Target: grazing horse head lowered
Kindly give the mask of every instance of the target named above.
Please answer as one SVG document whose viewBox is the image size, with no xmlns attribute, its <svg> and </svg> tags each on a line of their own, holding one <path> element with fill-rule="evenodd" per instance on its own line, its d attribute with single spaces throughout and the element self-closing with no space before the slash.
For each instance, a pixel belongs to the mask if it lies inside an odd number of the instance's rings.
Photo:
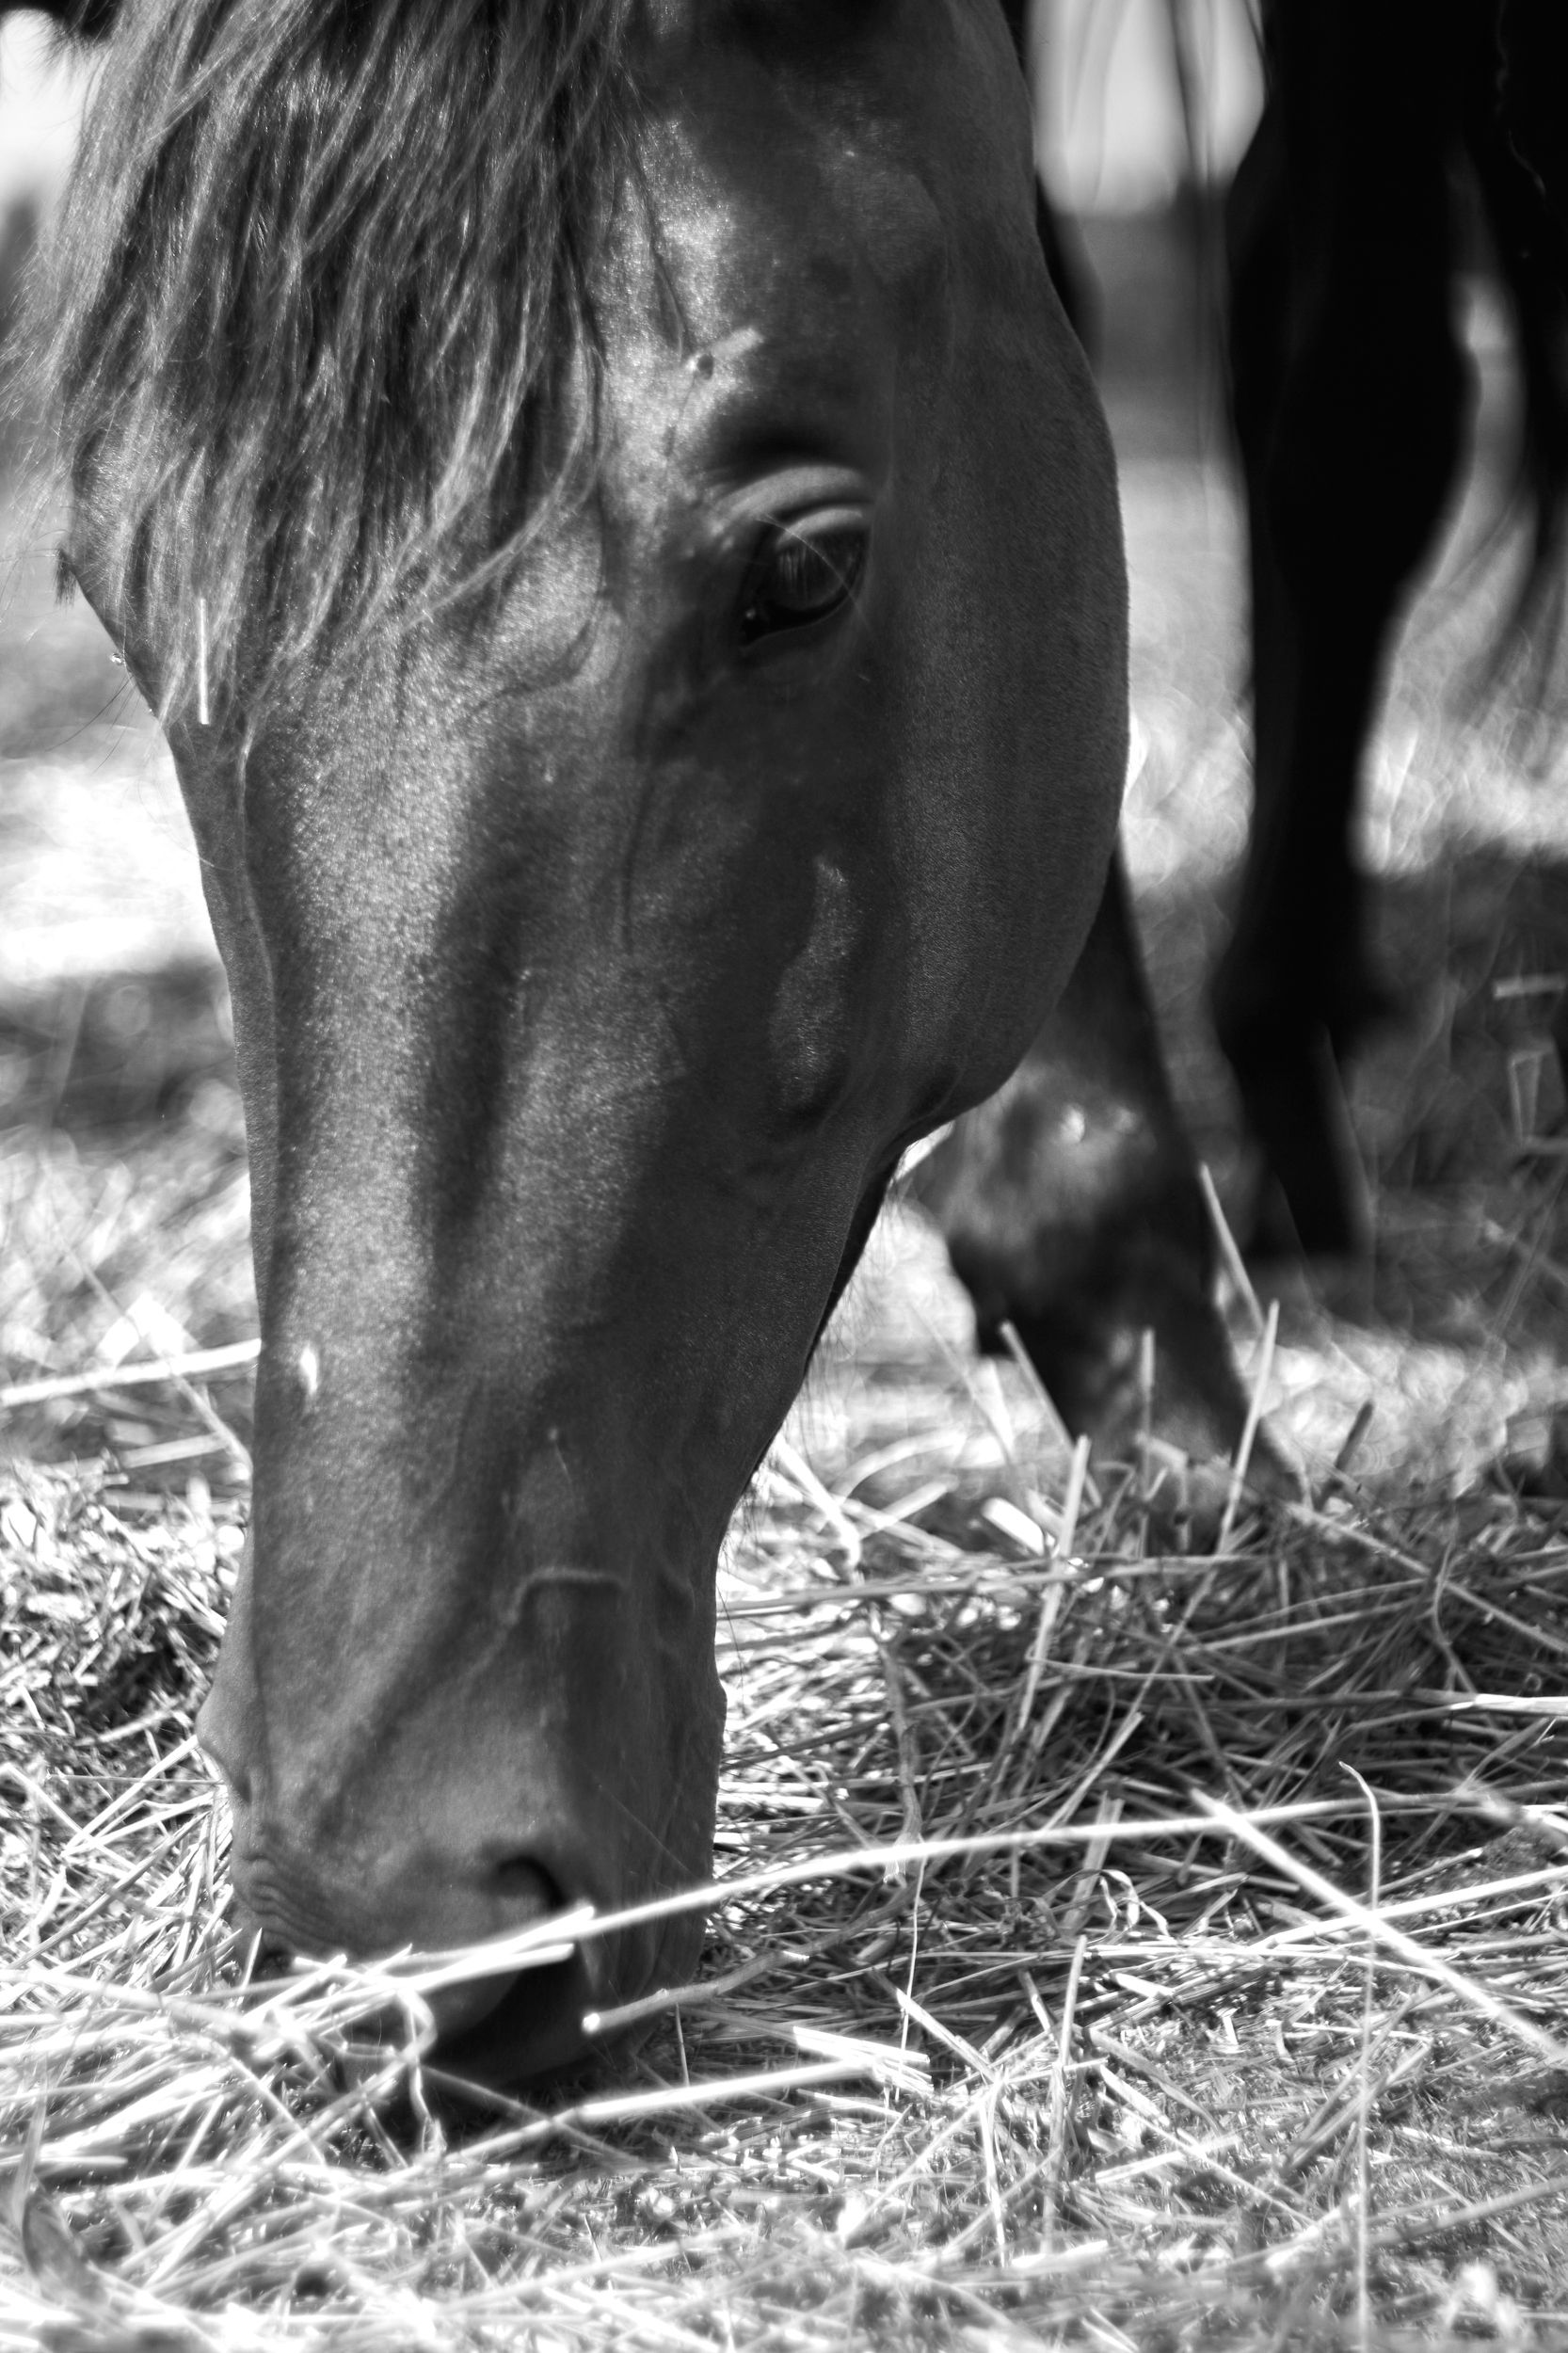
<svg viewBox="0 0 1568 2353">
<path fill-rule="evenodd" d="M 65 557 L 168 728 L 231 982 L 250 1148 L 261 1330 L 252 1538 L 201 1732 L 232 1791 L 236 1886 L 263 1924 L 299 1950 L 453 1946 L 586 1902 L 615 1908 L 707 1877 L 725 1708 L 713 1661 L 715 1557 L 732 1510 L 790 1403 L 903 1149 L 1001 1081 L 1062 989 L 1100 894 L 1124 773 L 1125 592 L 1111 456 L 1094 394 L 1040 258 L 1025 89 L 993 0 L 131 0 L 106 53 L 59 245 L 49 381 L 72 492 Z M 578 2047 L 581 2016 L 688 1971 L 697 1933 L 684 1918 L 516 1981 L 481 1977 L 443 1998 L 442 2025 L 510 2074 L 541 2070 Z"/>
</svg>

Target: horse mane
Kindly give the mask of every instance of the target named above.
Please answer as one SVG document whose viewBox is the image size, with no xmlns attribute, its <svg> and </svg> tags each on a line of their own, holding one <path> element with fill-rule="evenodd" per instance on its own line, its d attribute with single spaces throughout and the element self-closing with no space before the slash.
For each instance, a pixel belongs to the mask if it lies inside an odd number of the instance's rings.
<svg viewBox="0 0 1568 2353">
<path fill-rule="evenodd" d="M 103 525 L 114 592 L 151 651 L 162 716 L 199 696 L 258 720 L 259 709 L 324 661 L 503 570 L 593 441 L 599 361 L 591 281 L 630 152 L 629 0 L 130 0 L 104 56 L 42 288 L 35 403 L 56 428 L 64 479 Z M 535 449 L 541 399 L 573 356 L 586 360 L 587 397 L 564 449 Z"/>
</svg>

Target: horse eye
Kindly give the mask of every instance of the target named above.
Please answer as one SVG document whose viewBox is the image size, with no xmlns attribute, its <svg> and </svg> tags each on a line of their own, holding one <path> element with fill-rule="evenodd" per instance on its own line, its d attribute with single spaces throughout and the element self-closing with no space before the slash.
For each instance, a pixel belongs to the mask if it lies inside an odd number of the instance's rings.
<svg viewBox="0 0 1568 2353">
<path fill-rule="evenodd" d="M 868 532 L 862 517 L 846 515 L 779 525 L 766 540 L 752 569 L 742 609 L 741 632 L 744 644 L 823 619 L 847 603 L 862 577 L 868 550 Z"/>
</svg>

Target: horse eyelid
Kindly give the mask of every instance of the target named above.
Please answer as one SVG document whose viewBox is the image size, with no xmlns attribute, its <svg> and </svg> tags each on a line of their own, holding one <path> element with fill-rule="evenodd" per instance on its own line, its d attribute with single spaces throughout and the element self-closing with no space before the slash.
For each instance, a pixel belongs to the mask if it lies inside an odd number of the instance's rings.
<svg viewBox="0 0 1568 2353">
<path fill-rule="evenodd" d="M 762 542 L 776 547 L 792 543 L 813 548 L 840 539 L 870 537 L 870 512 L 862 506 L 843 504 L 774 518 Z"/>
</svg>

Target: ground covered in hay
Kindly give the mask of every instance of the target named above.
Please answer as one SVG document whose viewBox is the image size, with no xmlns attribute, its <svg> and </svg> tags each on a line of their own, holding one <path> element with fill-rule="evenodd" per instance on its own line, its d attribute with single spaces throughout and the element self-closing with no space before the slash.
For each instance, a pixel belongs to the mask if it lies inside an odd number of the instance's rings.
<svg viewBox="0 0 1568 2353">
<path fill-rule="evenodd" d="M 0 1316 L 75 1326 L 95 1369 L 10 1385 L 11 1463 L 0 1476 L 0 2133 L 5 2161 L 0 2345 L 102 2353 L 254 2345 L 685 2345 L 1568 2343 L 1568 1537 L 1502 1478 L 1392 1500 L 1338 1473 L 1309 1511 L 1235 1513 L 1224 1551 L 1184 1519 L 1179 1482 L 1156 1453 L 1073 1497 L 1072 1457 L 1022 1374 L 975 1364 L 936 1250 L 911 1215 L 895 1216 L 733 1538 L 723 1574 L 721 1659 L 731 1709 L 711 1928 L 700 1984 L 648 2006 L 645 2041 L 547 2100 L 456 2111 L 418 2057 L 418 1996 L 404 1981 L 409 2045 L 375 2049 L 356 2024 L 389 1981 L 339 1967 L 256 1981 L 226 1917 L 223 1821 L 191 1737 L 246 1514 L 248 1365 L 228 1332 L 244 1208 L 241 1166 L 211 1127 L 129 1192 L 109 1157 L 36 1140 L 8 1158 L 12 1236 L 55 1232 L 55 1257 L 12 1255 Z M 113 1305 L 167 1248 L 160 1332 L 129 1346 Z M 138 1378 L 177 1329 L 186 1370 Z"/>
</svg>

